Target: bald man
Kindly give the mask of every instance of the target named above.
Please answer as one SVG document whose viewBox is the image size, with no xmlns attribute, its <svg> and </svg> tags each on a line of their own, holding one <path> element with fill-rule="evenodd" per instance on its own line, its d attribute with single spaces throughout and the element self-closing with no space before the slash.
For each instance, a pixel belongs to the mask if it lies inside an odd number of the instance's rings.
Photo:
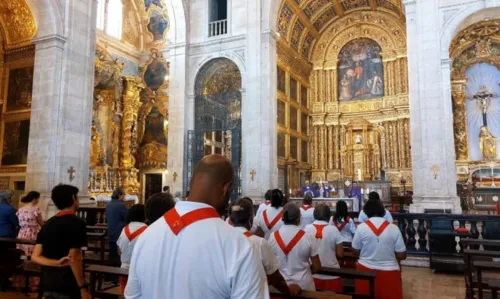
<svg viewBox="0 0 500 299">
<path fill-rule="evenodd" d="M 188 200 L 181 202 L 150 226 L 138 239 L 132 256 L 128 282 L 125 294 L 126 299 L 139 298 L 181 298 L 186 299 L 227 298 L 238 299 L 269 298 L 269 292 L 262 264 L 245 236 L 225 223 L 220 217 L 227 207 L 233 186 L 233 169 L 231 163 L 222 156 L 212 155 L 204 157 L 196 168 L 190 183 L 190 194 Z"/>
</svg>

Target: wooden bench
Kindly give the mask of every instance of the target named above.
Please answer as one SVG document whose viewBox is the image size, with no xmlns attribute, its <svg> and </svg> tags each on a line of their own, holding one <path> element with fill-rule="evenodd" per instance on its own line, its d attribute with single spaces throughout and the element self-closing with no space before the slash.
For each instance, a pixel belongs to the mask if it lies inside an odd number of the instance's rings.
<svg viewBox="0 0 500 299">
<path fill-rule="evenodd" d="M 29 281 L 30 277 L 41 277 L 41 267 L 31 261 L 31 257 L 23 254 L 20 256 L 21 264 L 16 268 L 15 268 L 11 274 L 16 274 L 21 275 L 25 277 L 25 282 L 23 290 L 24 294 L 28 294 L 30 290 L 29 287 Z M 30 245 L 36 245 L 36 241 L 23 239 L 7 238 L 0 238 L 0 245 L 8 245 L 8 247 L 2 246 L 0 250 L 15 250 L 17 244 Z"/>
<path fill-rule="evenodd" d="M 376 274 L 372 272 L 365 272 L 359 271 L 355 269 L 343 268 L 332 268 L 322 267 L 318 274 L 333 276 L 337 276 L 346 279 L 350 279 L 357 280 L 355 279 L 364 280 L 368 280 L 370 288 L 370 293 L 368 296 L 362 295 L 355 295 L 356 298 L 371 298 L 369 299 L 375 298 L 375 282 Z"/>
<path fill-rule="evenodd" d="M 500 288 L 500 280 L 498 279 L 489 279 L 488 281 L 488 285 L 491 290 L 492 294 L 492 299 L 497 299 L 498 297 L 498 291 Z"/>
<path fill-rule="evenodd" d="M 493 261 L 494 258 L 500 257 L 500 252 L 496 251 L 491 251 L 471 249 L 464 249 L 464 267 L 465 269 L 464 274 L 466 285 L 466 290 L 467 298 L 474 298 L 474 292 L 478 287 L 478 280 L 476 276 L 476 272 L 473 263 L 476 261 Z M 481 284 L 484 289 L 488 288 L 486 281 Z"/>
<path fill-rule="evenodd" d="M 472 263 L 474 264 L 473 265 L 476 270 L 477 283 L 478 289 L 478 297 L 479 299 L 483 299 L 483 278 L 482 280 L 483 271 L 500 273 L 500 262 L 484 261 L 476 261 Z"/>
<path fill-rule="evenodd" d="M 87 232 L 87 240 L 95 240 L 100 244 L 97 246 L 87 246 L 83 251 L 96 251 L 99 253 L 97 257 L 85 253 L 84 258 L 84 263 L 89 264 L 98 264 L 102 265 L 105 264 L 106 258 L 105 260 L 106 254 L 106 238 L 107 232 Z"/>
<path fill-rule="evenodd" d="M 117 276 L 128 277 L 128 269 L 98 265 L 90 265 L 84 270 L 90 274 L 90 291 L 93 298 L 97 297 L 100 298 L 117 298 L 122 295 L 117 293 L 111 292 L 109 288 L 104 290 L 102 287 L 103 277 L 106 275 L 112 275 Z"/>
<path fill-rule="evenodd" d="M 462 239 L 460 242 L 462 250 L 463 249 L 479 249 L 481 245 L 486 250 L 500 250 L 500 240 L 479 239 L 475 239 L 467 238 L 466 239 Z"/>
</svg>

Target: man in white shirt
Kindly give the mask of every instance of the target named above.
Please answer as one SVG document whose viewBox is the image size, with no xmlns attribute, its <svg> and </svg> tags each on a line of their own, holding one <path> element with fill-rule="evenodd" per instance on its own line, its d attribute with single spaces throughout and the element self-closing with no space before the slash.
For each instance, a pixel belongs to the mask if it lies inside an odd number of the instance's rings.
<svg viewBox="0 0 500 299">
<path fill-rule="evenodd" d="M 306 195 L 303 200 L 303 204 L 300 208 L 301 216 L 301 223 L 300 225 L 303 230 L 307 225 L 308 225 L 314 222 L 314 208 L 312 204 L 313 200 L 311 195 Z"/>
<path fill-rule="evenodd" d="M 223 298 L 240 299 L 269 298 L 269 292 L 262 264 L 246 237 L 223 221 L 219 216 L 227 207 L 233 186 L 233 169 L 231 163 L 222 156 L 210 155 L 202 159 L 196 168 L 191 180 L 189 200 L 181 202 L 150 226 L 139 238 L 134 249 L 125 296 L 128 299 L 142 298 L 147 299 L 171 298 L 194 299 Z"/>
</svg>

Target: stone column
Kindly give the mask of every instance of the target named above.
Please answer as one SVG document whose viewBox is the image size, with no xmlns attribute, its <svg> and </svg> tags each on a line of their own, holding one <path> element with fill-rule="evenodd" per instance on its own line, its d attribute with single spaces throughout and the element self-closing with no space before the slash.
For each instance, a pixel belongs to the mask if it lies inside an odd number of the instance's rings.
<svg viewBox="0 0 500 299">
<path fill-rule="evenodd" d="M 96 1 L 67 0 L 62 2 L 61 12 L 66 20 L 64 34 L 43 34 L 45 28 L 40 28 L 41 35 L 34 40 L 36 46 L 33 87 L 33 93 L 26 179 L 26 190 L 36 190 L 42 194 L 41 206 L 45 219 L 57 212 L 50 199 L 51 188 L 60 183 L 72 184 L 80 188 L 81 205 L 89 204 L 85 199 L 88 193 L 90 134 L 93 99 L 95 32 Z M 71 176 L 72 170 L 76 172 Z"/>
<path fill-rule="evenodd" d="M 460 201 L 457 196 L 456 185 L 455 151 L 453 139 L 453 122 L 451 94 L 449 90 L 443 90 L 443 82 L 450 79 L 449 67 L 450 61 L 441 61 L 441 31 L 435 29 L 441 27 L 442 17 L 439 12 L 439 7 L 434 0 L 404 0 L 407 26 L 408 67 L 409 83 L 410 117 L 412 131 L 411 135 L 414 195 L 413 204 L 410 208 L 410 212 L 422 212 L 426 209 L 449 209 L 456 213 L 461 213 Z M 438 170 L 436 175 L 433 173 Z"/>
</svg>

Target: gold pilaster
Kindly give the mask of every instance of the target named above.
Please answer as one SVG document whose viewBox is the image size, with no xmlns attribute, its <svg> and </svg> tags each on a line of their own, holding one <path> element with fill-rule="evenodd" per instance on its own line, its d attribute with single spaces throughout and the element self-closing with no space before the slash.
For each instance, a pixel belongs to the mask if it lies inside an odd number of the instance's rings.
<svg viewBox="0 0 500 299">
<path fill-rule="evenodd" d="M 323 125 L 321 125 L 319 129 L 319 134 L 320 134 L 319 138 L 320 148 L 320 159 L 319 164 L 320 162 L 319 168 L 323 170 L 324 170 L 326 165 L 325 160 L 326 153 L 325 134 L 325 126 Z"/>
<path fill-rule="evenodd" d="M 465 89 L 467 84 L 466 80 L 456 80 L 452 82 L 452 104 L 454 120 L 454 129 L 455 145 L 456 157 L 458 161 L 464 161 L 468 160 L 468 148 L 467 143 L 468 137 L 466 115 L 466 100 Z"/>
<path fill-rule="evenodd" d="M 313 165 L 313 169 L 319 169 L 319 128 L 318 126 L 314 126 L 313 129 L 313 148 L 314 156 Z"/>
<path fill-rule="evenodd" d="M 328 170 L 332 170 L 334 167 L 334 136 L 334 127 L 330 125 L 330 126 L 327 127 L 327 132 L 328 146 L 327 151 L 328 149 Z"/>
<path fill-rule="evenodd" d="M 389 66 L 389 62 L 385 60 L 383 61 L 384 75 L 384 89 L 386 97 L 388 94 L 389 96 L 389 85 L 390 77 Z"/>
</svg>

